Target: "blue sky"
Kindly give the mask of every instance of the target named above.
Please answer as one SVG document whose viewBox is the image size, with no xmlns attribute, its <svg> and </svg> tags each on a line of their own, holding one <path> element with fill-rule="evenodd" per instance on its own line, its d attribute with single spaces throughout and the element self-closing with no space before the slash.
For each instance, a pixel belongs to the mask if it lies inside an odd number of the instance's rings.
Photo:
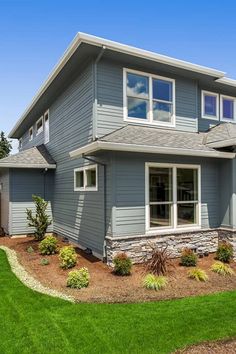
<svg viewBox="0 0 236 354">
<path fill-rule="evenodd" d="M 135 1 L 109 1 L 103 0 L 95 1 L 85 0 L 81 1 L 27 0 L 0 0 L 0 130 L 8 132 L 27 106 L 36 92 L 68 45 L 78 31 L 85 32 L 171 56 L 226 71 L 229 76 L 236 79 L 236 23 L 235 19 L 236 7 L 236 2 L 231 0 L 219 1 L 208 1 L 204 0 L 190 1 L 177 0 Z"/>
</svg>

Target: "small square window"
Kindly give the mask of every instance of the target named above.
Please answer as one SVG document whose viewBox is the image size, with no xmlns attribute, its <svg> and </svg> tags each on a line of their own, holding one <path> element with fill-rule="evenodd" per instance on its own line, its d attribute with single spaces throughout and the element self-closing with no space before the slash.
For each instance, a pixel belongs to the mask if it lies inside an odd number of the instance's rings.
<svg viewBox="0 0 236 354">
<path fill-rule="evenodd" d="M 32 141 L 33 139 L 33 130 L 32 126 L 29 130 L 29 141 Z"/>
<path fill-rule="evenodd" d="M 226 121 L 234 121 L 235 117 L 235 99 L 234 97 L 230 97 L 221 95 L 221 120 Z"/>
<path fill-rule="evenodd" d="M 97 191 L 97 167 L 98 166 L 94 165 L 92 166 L 88 166 L 74 170 L 74 191 Z"/>
</svg>

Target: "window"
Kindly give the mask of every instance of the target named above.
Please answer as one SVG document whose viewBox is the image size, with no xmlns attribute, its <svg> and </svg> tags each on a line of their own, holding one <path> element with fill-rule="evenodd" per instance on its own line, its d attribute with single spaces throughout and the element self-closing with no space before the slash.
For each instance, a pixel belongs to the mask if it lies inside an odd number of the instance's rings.
<svg viewBox="0 0 236 354">
<path fill-rule="evenodd" d="M 29 141 L 32 141 L 33 139 L 33 128 L 32 126 L 29 130 Z"/>
<path fill-rule="evenodd" d="M 98 186 L 97 179 L 97 165 L 91 165 L 80 168 L 74 170 L 74 190 L 77 191 L 97 191 L 98 189 L 97 184 Z"/>
<path fill-rule="evenodd" d="M 220 100 L 220 119 L 223 121 L 234 121 L 236 116 L 235 113 L 235 99 L 236 98 L 232 97 L 221 95 Z"/>
<path fill-rule="evenodd" d="M 43 117 L 41 117 L 36 123 L 36 135 L 40 134 L 43 130 Z"/>
<path fill-rule="evenodd" d="M 18 149 L 20 150 L 22 147 L 22 138 L 20 138 L 19 141 Z"/>
<path fill-rule="evenodd" d="M 202 91 L 202 117 L 204 118 L 218 120 L 219 118 L 219 96 L 218 94 L 206 91 Z"/>
<path fill-rule="evenodd" d="M 146 181 L 147 185 L 146 196 L 146 207 L 147 223 L 146 228 L 150 231 L 160 229 L 175 229 L 190 226 L 200 226 L 200 190 L 199 186 L 200 166 L 157 164 L 147 164 L 146 171 Z"/>
<path fill-rule="evenodd" d="M 49 110 L 47 110 L 44 115 L 44 142 L 46 145 L 49 141 Z"/>
<path fill-rule="evenodd" d="M 175 126 L 175 81 L 171 79 L 138 72 L 139 71 L 128 70 L 124 69 L 124 119 L 149 124 L 153 124 Z"/>
</svg>

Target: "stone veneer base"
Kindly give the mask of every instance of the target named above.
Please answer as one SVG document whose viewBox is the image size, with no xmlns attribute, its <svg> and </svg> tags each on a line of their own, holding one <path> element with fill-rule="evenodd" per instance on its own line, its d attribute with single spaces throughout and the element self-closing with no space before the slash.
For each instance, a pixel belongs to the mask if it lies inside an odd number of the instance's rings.
<svg viewBox="0 0 236 354">
<path fill-rule="evenodd" d="M 179 257 L 183 248 L 187 247 L 195 250 L 199 253 L 206 253 L 204 252 L 212 253 L 216 251 L 220 240 L 226 240 L 232 244 L 234 249 L 234 257 L 236 260 L 236 230 L 226 229 L 222 229 L 218 229 L 198 230 L 197 231 L 177 233 L 168 235 L 144 236 L 120 237 L 112 239 L 112 237 L 106 238 L 107 261 L 108 265 L 112 265 L 112 260 L 117 253 L 124 252 L 131 258 L 134 263 L 142 263 L 144 259 L 151 250 L 150 243 L 154 244 L 160 248 L 168 247 L 170 254 L 175 258 Z"/>
</svg>

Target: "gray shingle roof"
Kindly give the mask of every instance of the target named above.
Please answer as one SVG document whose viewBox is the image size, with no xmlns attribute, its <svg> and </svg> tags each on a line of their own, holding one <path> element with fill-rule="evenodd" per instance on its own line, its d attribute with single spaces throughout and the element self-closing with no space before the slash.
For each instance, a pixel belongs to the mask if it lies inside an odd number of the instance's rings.
<svg viewBox="0 0 236 354">
<path fill-rule="evenodd" d="M 41 146 L 34 147 L 9 156 L 0 160 L 0 168 L 4 167 L 13 168 L 47 168 L 52 169 L 56 168 L 56 164 L 55 162 L 44 145 L 39 145 Z"/>
<path fill-rule="evenodd" d="M 147 127 L 131 125 L 127 125 L 127 126 L 105 136 L 100 139 L 100 141 L 127 144 L 146 145 L 158 147 L 175 148 L 196 150 L 207 151 L 215 151 L 210 147 L 203 143 L 207 133 L 197 133 L 185 132 L 174 130 L 151 128 L 153 127 Z"/>
<path fill-rule="evenodd" d="M 220 142 L 224 143 L 223 146 L 226 146 L 225 143 L 228 139 L 232 142 L 227 146 L 233 145 L 234 139 L 236 145 L 236 124 L 234 123 L 224 123 L 216 126 L 212 128 L 208 131 L 206 140 L 206 144 L 216 144 L 216 142 L 219 148 L 220 146 Z"/>
</svg>

